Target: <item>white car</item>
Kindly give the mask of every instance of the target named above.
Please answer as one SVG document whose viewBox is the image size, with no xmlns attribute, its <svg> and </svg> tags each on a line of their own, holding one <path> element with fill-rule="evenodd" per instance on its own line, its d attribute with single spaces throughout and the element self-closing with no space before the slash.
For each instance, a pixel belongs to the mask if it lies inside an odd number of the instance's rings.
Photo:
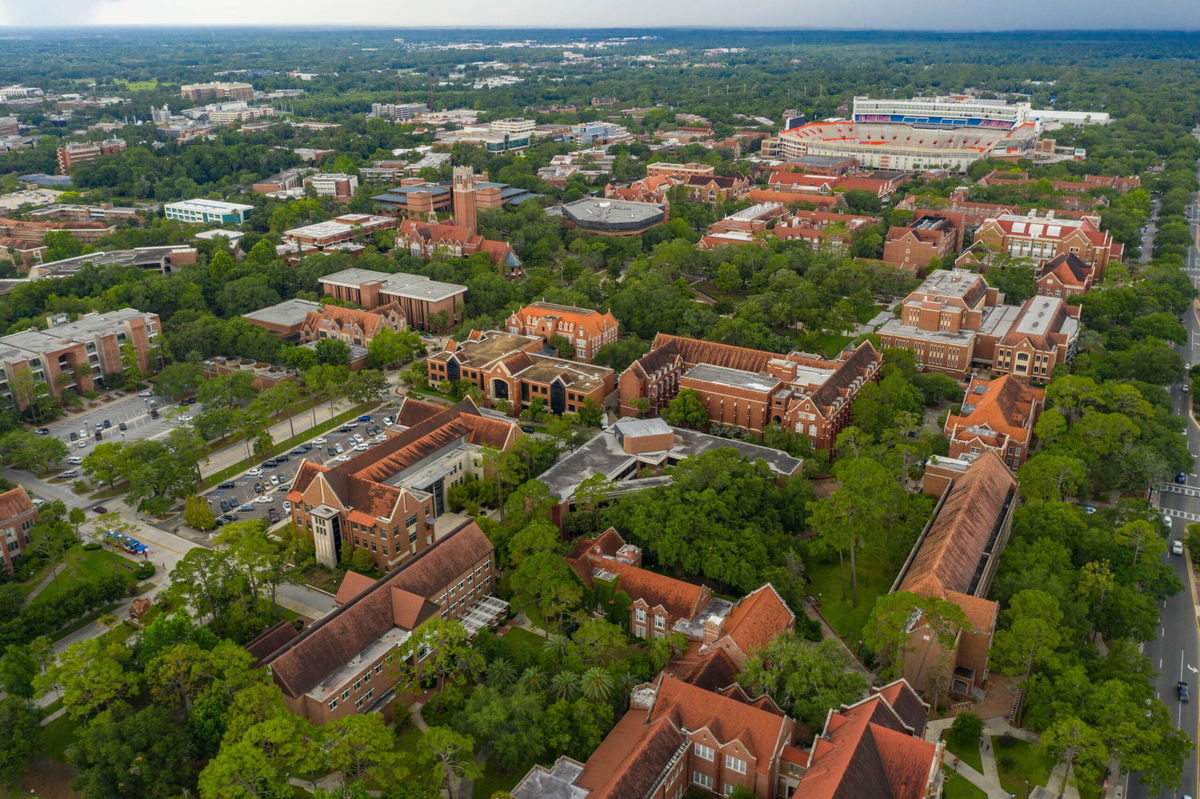
<svg viewBox="0 0 1200 799">
<path fill-rule="evenodd" d="M 1171 550 L 1173 555 L 1182 555 L 1184 551 L 1184 544 L 1181 539 L 1177 539 L 1172 542 L 1171 546 Z"/>
<path fill-rule="evenodd" d="M 368 445 L 364 443 L 356 444 L 353 449 L 360 452 L 368 450 Z"/>
<path fill-rule="evenodd" d="M 85 449 L 89 443 L 86 438 L 78 442 L 77 448 L 81 449 Z"/>
<path fill-rule="evenodd" d="M 253 477 L 260 477 L 263 473 L 263 469 L 256 467 L 251 469 L 246 472 L 247 475 Z"/>
<path fill-rule="evenodd" d="M 278 485 L 284 482 L 285 478 L 279 474 L 271 475 L 270 480 L 273 485 Z"/>
<path fill-rule="evenodd" d="M 342 454 L 335 458 L 334 461 L 341 463 L 349 461 L 351 456 Z"/>
<path fill-rule="evenodd" d="M 140 392 L 139 391 L 138 396 L 144 398 L 149 398 L 154 396 L 153 390 L 144 390 Z"/>
<path fill-rule="evenodd" d="M 364 443 L 364 439 L 362 435 L 356 434 L 351 437 L 356 444 L 360 444 Z"/>
<path fill-rule="evenodd" d="M 78 465 L 82 464 L 83 459 L 77 456 L 72 456 L 67 459 L 67 462 L 72 465 Z"/>
<path fill-rule="evenodd" d="M 327 439 L 323 437 L 314 439 L 311 443 L 315 445 L 323 445 L 327 444 Z"/>
<path fill-rule="evenodd" d="M 291 502 L 285 499 L 282 503 L 282 507 L 285 513 L 290 513 L 291 509 Z"/>
<path fill-rule="evenodd" d="M 183 414 L 178 417 L 180 422 L 187 423 L 192 422 L 193 418 L 190 414 Z"/>
<path fill-rule="evenodd" d="M 335 445 L 335 450 L 338 454 L 342 454 L 345 450 L 342 444 L 341 445 L 340 443 Z"/>
<path fill-rule="evenodd" d="M 261 504 L 269 503 L 273 501 L 269 496 L 265 495 L 261 495 L 255 498 L 254 502 Z"/>
</svg>

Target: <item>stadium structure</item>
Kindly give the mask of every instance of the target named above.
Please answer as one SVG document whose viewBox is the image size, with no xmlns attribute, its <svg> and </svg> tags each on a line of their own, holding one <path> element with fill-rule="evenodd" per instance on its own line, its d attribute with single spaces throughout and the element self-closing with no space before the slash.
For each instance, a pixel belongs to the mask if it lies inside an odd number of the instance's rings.
<svg viewBox="0 0 1200 799">
<path fill-rule="evenodd" d="M 775 157 L 792 158 L 807 155 L 853 157 L 864 167 L 889 170 L 941 169 L 962 172 L 973 162 L 985 157 L 1020 158 L 1033 148 L 1041 131 L 1041 112 L 1034 111 L 1029 104 L 947 97 L 886 100 L 855 97 L 851 120 L 830 120 L 802 125 L 784 131 L 766 147 Z"/>
</svg>

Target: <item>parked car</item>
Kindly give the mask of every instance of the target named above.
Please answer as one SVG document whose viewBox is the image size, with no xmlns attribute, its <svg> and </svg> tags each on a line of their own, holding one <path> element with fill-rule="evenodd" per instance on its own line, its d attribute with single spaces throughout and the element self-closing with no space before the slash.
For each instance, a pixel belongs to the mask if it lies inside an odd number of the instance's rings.
<svg viewBox="0 0 1200 799">
<path fill-rule="evenodd" d="M 271 523 L 275 523 L 279 521 L 279 515 L 278 511 L 274 508 L 268 508 L 267 515 L 268 519 Z"/>
<path fill-rule="evenodd" d="M 118 424 L 118 429 L 121 431 L 125 431 L 129 428 L 126 422 L 123 421 Z"/>
<path fill-rule="evenodd" d="M 79 439 L 79 434 L 73 431 L 69 435 L 69 439 L 72 443 Z"/>
<path fill-rule="evenodd" d="M 1175 484 L 1186 484 L 1186 480 L 1187 476 L 1185 472 L 1180 471 L 1175 474 L 1174 479 Z"/>
<path fill-rule="evenodd" d="M 276 465 L 290 461 L 290 455 L 280 455 L 275 458 Z"/>
<path fill-rule="evenodd" d="M 157 409 L 151 408 L 150 415 L 151 419 L 159 419 L 159 413 Z"/>
<path fill-rule="evenodd" d="M 254 508 L 252 504 L 245 504 L 238 508 L 238 513 L 252 512 Z"/>
<path fill-rule="evenodd" d="M 256 494 L 262 494 L 264 489 L 263 482 L 256 482 L 253 487 Z"/>
<path fill-rule="evenodd" d="M 62 478 L 73 478 L 78 476 L 79 474 L 78 470 L 74 469 L 70 469 L 63 472 L 59 475 Z"/>
<path fill-rule="evenodd" d="M 338 454 L 337 449 L 333 446 L 329 446 L 326 451 L 329 457 L 333 457 Z"/>
<path fill-rule="evenodd" d="M 372 420 L 371 416 L 367 415 L 362 416 L 358 417 L 357 421 L 362 422 L 371 422 Z"/>
<path fill-rule="evenodd" d="M 1177 684 L 1177 691 L 1180 702 L 1185 703 L 1189 702 L 1190 698 L 1190 688 L 1188 682 L 1180 680 Z"/>
<path fill-rule="evenodd" d="M 1176 539 L 1172 542 L 1171 549 L 1173 555 L 1182 555 L 1184 552 L 1184 542 L 1180 539 Z"/>
<path fill-rule="evenodd" d="M 50 429 L 43 427 L 36 429 L 37 435 L 46 436 L 50 434 Z"/>
<path fill-rule="evenodd" d="M 218 486 L 219 489 L 225 490 L 234 489 L 237 485 L 232 481 L 224 481 L 226 482 L 221 482 Z"/>
<path fill-rule="evenodd" d="M 191 422 L 194 418 L 189 414 L 183 414 L 178 417 L 180 422 L 187 423 Z"/>
<path fill-rule="evenodd" d="M 186 405 L 191 405 L 196 404 L 197 400 L 196 397 L 189 397 L 186 401 Z"/>
<path fill-rule="evenodd" d="M 101 505 L 97 505 L 92 508 L 93 511 L 98 514 L 102 514 L 107 513 L 107 509 Z"/>
<path fill-rule="evenodd" d="M 85 427 L 81 428 L 78 434 L 80 438 L 87 438 L 89 434 L 85 424 Z"/>
<path fill-rule="evenodd" d="M 320 437 L 313 440 L 312 444 L 322 446 L 327 444 L 327 439 L 323 437 Z"/>
<path fill-rule="evenodd" d="M 1096 509 L 1094 506 L 1086 505 L 1081 506 L 1085 512 L 1090 515 L 1096 513 Z"/>
<path fill-rule="evenodd" d="M 149 398 L 154 396 L 153 390 L 144 390 L 139 392 L 137 396 L 144 398 Z"/>
<path fill-rule="evenodd" d="M 77 456 L 72 456 L 66 459 L 68 463 L 74 465 L 80 465 L 82 462 L 82 458 Z"/>
<path fill-rule="evenodd" d="M 88 443 L 87 439 L 85 438 L 78 442 L 77 447 L 79 449 L 84 449 L 87 447 Z"/>
<path fill-rule="evenodd" d="M 340 444 L 335 444 L 335 449 L 338 455 L 342 454 L 345 451 L 343 445 L 339 443 Z"/>
<path fill-rule="evenodd" d="M 284 511 L 290 513 L 291 509 L 291 502 L 287 500 L 283 500 L 282 505 Z"/>
<path fill-rule="evenodd" d="M 395 420 L 393 416 L 388 416 L 384 418 L 385 425 L 389 426 L 394 424 Z"/>
<path fill-rule="evenodd" d="M 360 452 L 365 451 L 370 447 L 365 443 L 361 443 L 355 445 L 353 449 Z"/>
<path fill-rule="evenodd" d="M 112 424 L 109 419 L 105 419 L 102 423 L 102 428 L 106 430 L 111 428 Z"/>
<path fill-rule="evenodd" d="M 270 480 L 272 485 L 278 485 L 284 482 L 284 478 L 280 474 L 276 474 L 271 476 Z"/>
<path fill-rule="evenodd" d="M 246 473 L 248 476 L 257 477 L 263 475 L 263 469 L 256 467 L 247 471 Z"/>
<path fill-rule="evenodd" d="M 523 433 L 531 433 L 535 432 L 535 428 L 531 426 L 527 425 L 523 425 L 519 427 Z"/>
<path fill-rule="evenodd" d="M 272 502 L 271 497 L 264 495 L 257 498 L 253 501 L 260 504 Z"/>
</svg>

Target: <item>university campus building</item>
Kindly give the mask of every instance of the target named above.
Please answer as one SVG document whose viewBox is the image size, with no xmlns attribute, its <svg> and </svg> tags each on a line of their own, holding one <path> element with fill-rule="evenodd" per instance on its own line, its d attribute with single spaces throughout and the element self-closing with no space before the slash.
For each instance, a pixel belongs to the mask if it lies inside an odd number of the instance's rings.
<svg viewBox="0 0 1200 799">
<path fill-rule="evenodd" d="M 509 333 L 540 337 L 548 345 L 552 337 L 560 336 L 570 341 L 574 348 L 574 359 L 590 363 L 596 351 L 602 346 L 616 341 L 619 337 L 619 323 L 611 313 L 541 301 L 536 301 L 510 315 L 506 321 L 506 327 Z"/>
<path fill-rule="evenodd" d="M 423 276 L 404 273 L 390 273 L 352 268 L 321 277 L 318 281 L 325 295 L 348 301 L 369 310 L 392 304 L 398 305 L 411 327 L 429 330 L 431 317 L 439 313 L 445 314 L 447 328 L 456 325 L 461 319 L 466 286 L 431 280 Z"/>
<path fill-rule="evenodd" d="M 969 382 L 959 413 L 947 415 L 944 432 L 949 442 L 949 458 L 973 461 L 986 451 L 994 451 L 1013 472 L 1020 467 L 1028 457 L 1033 435 L 1033 429 L 1045 404 L 1045 391 L 1022 383 L 1012 375 L 1003 375 L 993 379 L 975 376 Z"/>
<path fill-rule="evenodd" d="M 696 390 L 712 421 L 737 426 L 759 433 L 772 423 L 809 437 L 817 449 L 830 450 L 839 431 L 849 422 L 851 404 L 862 386 L 876 378 L 883 358 L 868 341 L 842 353 L 834 361 L 802 353 L 780 354 L 658 333 L 649 353 L 633 363 L 619 378 L 620 413 L 636 417 L 640 398 L 648 402 L 648 414 L 657 415 L 684 387 Z"/>
<path fill-rule="evenodd" d="M 14 561 L 20 556 L 31 541 L 30 530 L 38 523 L 39 511 L 22 486 L 18 486 L 0 494 L 0 564 L 8 574 L 14 573 Z"/>
</svg>

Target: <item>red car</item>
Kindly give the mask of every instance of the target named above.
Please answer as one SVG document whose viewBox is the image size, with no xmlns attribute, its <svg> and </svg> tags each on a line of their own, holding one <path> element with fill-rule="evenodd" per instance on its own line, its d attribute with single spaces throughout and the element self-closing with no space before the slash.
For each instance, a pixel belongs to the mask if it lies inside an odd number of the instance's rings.
<svg viewBox="0 0 1200 799">
<path fill-rule="evenodd" d="M 106 507 L 98 505 L 93 507 L 92 510 L 98 514 L 102 514 L 107 513 Z"/>
</svg>

